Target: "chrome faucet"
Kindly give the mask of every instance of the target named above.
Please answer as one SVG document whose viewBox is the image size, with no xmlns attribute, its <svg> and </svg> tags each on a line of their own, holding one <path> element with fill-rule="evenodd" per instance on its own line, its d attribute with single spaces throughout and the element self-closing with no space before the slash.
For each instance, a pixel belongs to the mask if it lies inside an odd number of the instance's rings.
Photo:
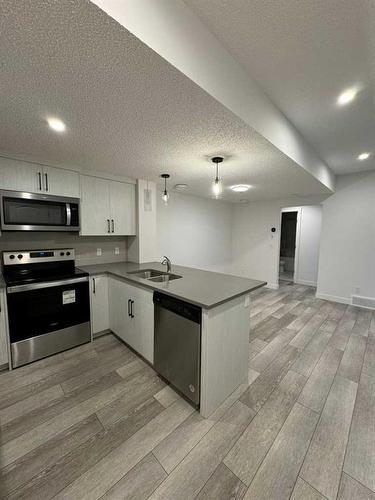
<svg viewBox="0 0 375 500">
<path fill-rule="evenodd" d="M 162 261 L 162 265 L 166 265 L 167 267 L 167 273 L 170 273 L 171 271 L 171 262 L 169 258 L 165 256 L 164 255 L 164 260 Z"/>
</svg>

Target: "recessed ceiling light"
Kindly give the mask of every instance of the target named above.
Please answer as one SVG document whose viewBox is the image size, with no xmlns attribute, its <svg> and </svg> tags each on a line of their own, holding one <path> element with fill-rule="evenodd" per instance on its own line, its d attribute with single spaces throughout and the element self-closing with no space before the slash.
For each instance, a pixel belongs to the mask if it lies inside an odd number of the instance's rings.
<svg viewBox="0 0 375 500">
<path fill-rule="evenodd" d="M 64 122 L 61 120 L 57 118 L 47 118 L 47 122 L 50 128 L 57 132 L 63 132 L 66 130 L 66 126 Z"/>
<path fill-rule="evenodd" d="M 230 189 L 236 192 L 245 192 L 249 190 L 251 186 L 250 185 L 242 184 L 240 185 L 235 185 L 230 187 Z"/>
<path fill-rule="evenodd" d="M 176 184 L 174 187 L 175 190 L 179 191 L 183 191 L 187 189 L 188 187 L 188 185 L 186 184 Z"/>
<path fill-rule="evenodd" d="M 351 87 L 342 92 L 339 96 L 337 100 L 337 103 L 341 106 L 345 105 L 351 102 L 356 96 L 359 90 L 355 87 Z"/>
<path fill-rule="evenodd" d="M 370 157 L 370 153 L 368 152 L 363 152 L 365 153 L 361 153 L 357 158 L 362 161 L 363 160 L 365 160 L 369 158 Z"/>
</svg>

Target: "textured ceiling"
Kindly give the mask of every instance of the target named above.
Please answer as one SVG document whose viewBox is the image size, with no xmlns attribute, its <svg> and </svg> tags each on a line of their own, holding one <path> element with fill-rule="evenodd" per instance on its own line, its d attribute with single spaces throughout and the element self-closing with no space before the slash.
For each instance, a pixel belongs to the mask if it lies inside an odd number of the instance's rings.
<svg viewBox="0 0 375 500">
<path fill-rule="evenodd" d="M 375 151 L 375 2 L 371 0 L 276 0 L 185 0 L 186 4 L 192 8 L 206 25 L 261 86 L 272 100 L 294 124 L 330 167 L 339 174 L 375 168 L 375 153 L 368 162 L 357 162 L 356 157 L 362 151 Z M 363 89 L 357 99 L 347 107 L 338 108 L 335 101 L 341 91 L 353 85 L 358 85 Z"/>
<path fill-rule="evenodd" d="M 208 158 L 220 153 L 227 158 L 221 171 L 226 185 L 245 182 L 255 186 L 246 194 L 234 194 L 226 188 L 224 198 L 229 201 L 267 199 L 293 194 L 298 195 L 328 193 L 324 187 L 201 89 L 90 2 L 61 0 L 2 0 L 0 20 L 1 101 L 0 154 L 53 165 L 103 171 L 135 178 L 147 178 L 158 181 L 161 172 L 171 173 L 171 184 L 187 183 L 191 194 L 210 197 L 210 183 L 214 173 Z M 47 128 L 46 116 L 60 117 L 67 124 L 67 131 L 59 135 Z"/>
</svg>

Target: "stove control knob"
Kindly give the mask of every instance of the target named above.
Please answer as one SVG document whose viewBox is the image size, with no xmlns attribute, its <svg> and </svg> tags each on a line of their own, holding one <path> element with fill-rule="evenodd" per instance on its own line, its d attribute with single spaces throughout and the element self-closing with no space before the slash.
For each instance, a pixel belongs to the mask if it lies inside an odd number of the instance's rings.
<svg viewBox="0 0 375 500">
<path fill-rule="evenodd" d="M 8 257 L 12 260 L 15 258 L 15 254 L 14 256 L 13 254 Z"/>
<path fill-rule="evenodd" d="M 21 260 L 23 257 L 22 253 L 21 255 L 20 253 L 18 256 L 18 260 L 19 258 Z"/>
<path fill-rule="evenodd" d="M 65 255 L 64 252 L 60 252 L 60 256 L 64 256 Z"/>
<path fill-rule="evenodd" d="M 70 256 L 70 252 L 69 251 L 65 253 L 67 254 L 65 255 Z"/>
</svg>

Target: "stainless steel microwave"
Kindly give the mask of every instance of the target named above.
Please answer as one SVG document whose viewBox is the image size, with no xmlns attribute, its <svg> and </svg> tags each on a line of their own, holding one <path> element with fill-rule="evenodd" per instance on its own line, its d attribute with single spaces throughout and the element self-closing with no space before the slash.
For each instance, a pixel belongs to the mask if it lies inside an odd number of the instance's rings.
<svg viewBox="0 0 375 500">
<path fill-rule="evenodd" d="M 4 231 L 79 231 L 80 227 L 79 218 L 79 199 L 31 193 L 10 191 L 0 191 L 0 203 L 1 229 Z"/>
</svg>

